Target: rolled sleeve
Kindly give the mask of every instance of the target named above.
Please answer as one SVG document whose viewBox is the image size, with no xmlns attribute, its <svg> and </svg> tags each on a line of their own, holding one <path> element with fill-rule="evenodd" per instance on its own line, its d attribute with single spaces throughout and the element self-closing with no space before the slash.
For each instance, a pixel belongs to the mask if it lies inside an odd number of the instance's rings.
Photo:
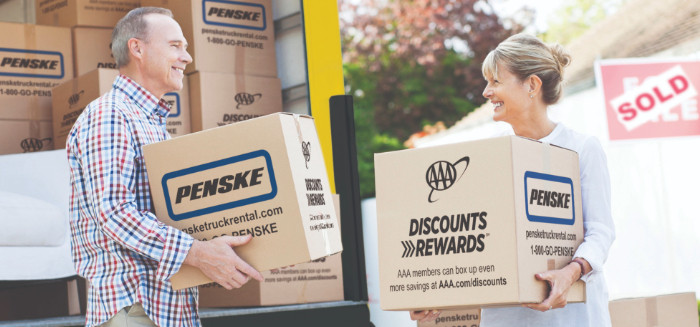
<svg viewBox="0 0 700 327">
<path fill-rule="evenodd" d="M 615 238 L 614 224 L 611 213 L 611 198 L 610 181 L 605 153 L 597 139 L 591 137 L 586 140 L 583 150 L 580 154 L 580 166 L 584 235 L 584 241 L 578 248 L 574 256 L 583 258 L 590 263 L 592 270 L 582 278 L 586 282 L 593 273 L 601 271 L 606 260 L 611 246 Z"/>
</svg>

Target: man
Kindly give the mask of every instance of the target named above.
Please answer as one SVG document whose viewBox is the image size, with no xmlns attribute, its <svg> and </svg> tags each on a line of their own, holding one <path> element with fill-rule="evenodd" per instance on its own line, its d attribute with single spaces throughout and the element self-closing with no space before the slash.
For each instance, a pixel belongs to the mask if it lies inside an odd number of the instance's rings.
<svg viewBox="0 0 700 327">
<path fill-rule="evenodd" d="M 168 9 L 147 7 L 134 9 L 117 23 L 112 35 L 112 51 L 120 73 L 110 91 L 88 105 L 71 130 L 66 145 L 69 159 L 72 188 L 70 200 L 70 219 L 72 252 L 77 271 L 90 282 L 86 320 L 86 326 L 142 326 L 200 326 L 197 310 L 197 287 L 173 292 L 169 279 L 184 263 L 198 267 L 210 278 L 228 289 L 242 287 L 251 277 L 262 281 L 261 274 L 238 257 L 232 247 L 248 243 L 250 237 L 222 237 L 209 241 L 198 241 L 176 229 L 162 224 L 155 218 L 141 146 L 170 138 L 164 125 L 169 109 L 162 97 L 168 92 L 180 90 L 185 66 L 193 60 L 186 50 L 187 43 L 178 24 Z"/>
</svg>

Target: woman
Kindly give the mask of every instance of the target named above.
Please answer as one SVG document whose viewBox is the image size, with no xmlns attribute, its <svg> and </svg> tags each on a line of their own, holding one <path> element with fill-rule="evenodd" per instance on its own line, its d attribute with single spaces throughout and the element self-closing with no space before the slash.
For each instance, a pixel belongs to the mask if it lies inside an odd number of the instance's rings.
<svg viewBox="0 0 700 327">
<path fill-rule="evenodd" d="M 535 278 L 550 284 L 550 294 L 543 302 L 524 305 L 520 307 L 486 308 L 482 309 L 481 327 L 510 326 L 574 326 L 599 327 L 610 326 L 607 288 L 601 267 L 607 258 L 608 251 L 615 237 L 610 207 L 610 185 L 605 155 L 598 140 L 593 137 L 580 134 L 562 125 L 552 122 L 547 115 L 547 107 L 557 102 L 561 95 L 563 70 L 569 63 L 571 58 L 560 45 L 547 45 L 535 37 L 524 34 L 517 34 L 500 43 L 498 47 L 489 53 L 482 66 L 482 72 L 488 83 L 483 94 L 494 106 L 494 120 L 508 122 L 516 135 L 538 140 L 573 150 L 579 154 L 584 230 L 584 239 L 574 255 L 574 259 L 566 267 L 536 274 Z M 586 303 L 567 304 L 566 297 L 571 285 L 579 279 L 586 281 Z M 433 320 L 440 314 L 435 310 L 430 311 L 411 312 L 411 319 L 425 321 Z"/>
</svg>

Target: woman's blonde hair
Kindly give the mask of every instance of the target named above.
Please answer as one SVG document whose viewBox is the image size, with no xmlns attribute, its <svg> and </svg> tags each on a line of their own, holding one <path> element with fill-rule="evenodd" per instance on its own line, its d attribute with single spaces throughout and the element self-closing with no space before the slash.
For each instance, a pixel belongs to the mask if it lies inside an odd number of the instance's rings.
<svg viewBox="0 0 700 327">
<path fill-rule="evenodd" d="M 482 66 L 482 74 L 488 78 L 498 77 L 498 63 L 502 64 L 507 70 L 523 81 L 532 75 L 536 75 L 541 79 L 543 99 L 546 104 L 555 104 L 561 96 L 564 67 L 570 64 L 571 57 L 561 45 L 557 44 L 547 45 L 536 37 L 520 33 L 512 36 L 499 44 L 496 49 L 492 50 L 485 59 Z"/>
</svg>

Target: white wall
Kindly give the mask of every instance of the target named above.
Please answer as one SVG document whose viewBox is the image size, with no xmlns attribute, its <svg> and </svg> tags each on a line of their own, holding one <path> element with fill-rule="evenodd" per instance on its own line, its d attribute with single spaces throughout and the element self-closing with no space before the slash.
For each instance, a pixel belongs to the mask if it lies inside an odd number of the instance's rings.
<svg viewBox="0 0 700 327">
<path fill-rule="evenodd" d="M 694 291 L 700 296 L 700 202 L 700 191 L 697 186 L 700 181 L 700 137 L 669 138 L 628 141 L 609 141 L 602 95 L 598 89 L 593 88 L 565 98 L 557 105 L 550 108 L 550 117 L 578 131 L 598 137 L 607 153 L 612 187 L 612 211 L 616 226 L 617 238 L 611 249 L 608 261 L 605 267 L 611 298 L 642 296 L 687 291 Z"/>
</svg>

